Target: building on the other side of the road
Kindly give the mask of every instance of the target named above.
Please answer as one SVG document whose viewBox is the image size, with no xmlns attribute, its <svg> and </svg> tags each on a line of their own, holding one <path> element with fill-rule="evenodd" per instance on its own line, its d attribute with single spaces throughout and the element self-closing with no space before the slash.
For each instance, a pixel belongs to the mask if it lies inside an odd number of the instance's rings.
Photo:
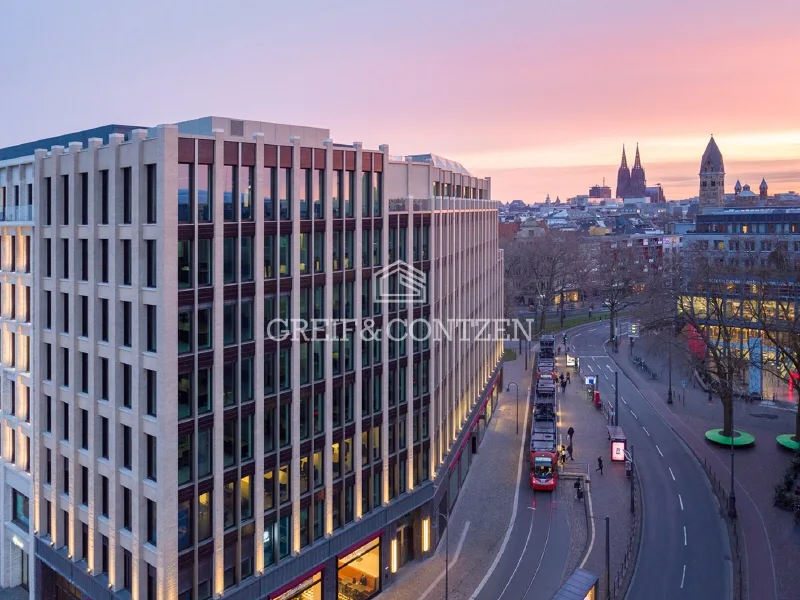
<svg viewBox="0 0 800 600">
<path fill-rule="evenodd" d="M 19 558 L 8 558 L 8 541 L 27 553 L 31 597 L 164 599 L 253 598 L 308 599 L 370 598 L 389 586 L 408 561 L 430 556 L 446 527 L 443 519 L 455 502 L 502 384 L 502 341 L 475 341 L 466 348 L 455 339 L 426 340 L 423 323 L 413 339 L 399 322 L 440 319 L 501 319 L 504 311 L 502 252 L 498 250 L 497 203 L 491 200 L 491 180 L 475 177 L 458 164 L 430 155 L 391 158 L 386 145 L 375 151 L 331 141 L 329 130 L 213 117 L 148 129 L 104 128 L 17 147 L 19 165 L 0 163 L 5 191 L 20 183 L 20 200 L 7 215 L 22 216 L 24 203 L 36 207 L 28 221 L 2 222 L 4 322 L 3 447 L 5 502 L 11 502 L 11 487 L 24 497 L 16 510 L 4 504 L 3 586 L 24 584 Z M 297 331 L 314 318 L 337 324 L 314 337 Z M 413 275 L 426 293 L 412 298 L 397 296 Z M 344 323 L 356 323 L 356 333 L 345 334 Z M 369 331 L 385 332 L 377 341 Z"/>
</svg>

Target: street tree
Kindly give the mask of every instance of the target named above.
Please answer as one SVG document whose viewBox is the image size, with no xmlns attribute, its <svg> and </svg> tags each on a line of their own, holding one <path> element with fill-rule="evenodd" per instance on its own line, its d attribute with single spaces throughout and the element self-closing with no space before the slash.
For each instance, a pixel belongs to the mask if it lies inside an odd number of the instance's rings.
<svg viewBox="0 0 800 600">
<path fill-rule="evenodd" d="M 766 259 L 754 267 L 744 304 L 744 310 L 750 319 L 756 322 L 764 347 L 759 348 L 759 367 L 763 366 L 767 370 L 793 387 L 800 405 L 800 387 L 797 380 L 792 381 L 793 374 L 800 373 L 800 312 L 797 305 L 800 294 L 800 279 L 798 275 L 798 265 L 794 263 L 788 251 L 788 241 L 778 238 L 772 240 L 764 240 L 769 251 Z M 796 415 L 793 441 L 800 442 L 800 410 Z"/>
<path fill-rule="evenodd" d="M 647 296 L 647 307 L 650 317 L 644 327 L 664 329 L 669 323 L 678 323 L 689 350 L 693 367 L 708 386 L 718 394 L 723 408 L 723 420 L 722 435 L 731 437 L 733 425 L 733 400 L 743 385 L 744 375 L 750 367 L 751 352 L 753 347 L 745 301 L 749 279 L 746 271 L 739 268 L 739 261 L 729 254 L 695 246 L 684 249 L 680 255 L 673 255 L 650 281 Z"/>
<path fill-rule="evenodd" d="M 643 298 L 642 292 L 646 289 L 646 285 L 652 277 L 652 269 L 649 262 L 645 262 L 637 247 L 628 245 L 623 239 L 596 246 L 589 284 L 593 294 L 601 300 L 603 306 L 609 310 L 609 340 L 615 340 L 618 317 L 621 311 L 640 305 Z"/>
</svg>

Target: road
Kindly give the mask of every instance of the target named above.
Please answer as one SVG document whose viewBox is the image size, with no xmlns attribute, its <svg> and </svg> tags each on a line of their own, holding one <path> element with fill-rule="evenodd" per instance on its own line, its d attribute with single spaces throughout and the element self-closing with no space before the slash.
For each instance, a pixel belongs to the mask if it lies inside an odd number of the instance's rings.
<svg viewBox="0 0 800 600">
<path fill-rule="evenodd" d="M 702 599 L 723 599 L 731 597 L 731 577 L 730 548 L 724 521 L 720 515 L 718 502 L 699 463 L 683 442 L 661 418 L 629 379 L 619 371 L 619 423 L 634 451 L 634 458 L 642 485 L 644 513 L 642 540 L 638 560 L 627 596 L 631 600 L 645 598 L 649 600 Z M 582 373 L 598 375 L 602 400 L 614 401 L 614 373 L 617 367 L 606 353 L 604 342 L 607 338 L 607 327 L 591 324 L 570 335 L 570 340 L 581 359 Z"/>
<path fill-rule="evenodd" d="M 530 486 L 528 476 L 528 463 L 523 461 L 518 484 L 518 499 L 517 511 L 505 545 L 499 549 L 501 553 L 491 565 L 481 585 L 472 593 L 471 600 L 535 600 L 552 597 L 558 591 L 568 557 L 570 546 L 567 512 L 559 509 L 559 492 L 534 492 Z M 530 425 L 530 409 L 526 419 L 520 419 L 525 425 L 521 430 L 522 437 L 528 438 L 527 432 Z M 521 398 L 520 404 L 527 406 Z M 529 447 L 525 443 L 524 452 Z"/>
</svg>

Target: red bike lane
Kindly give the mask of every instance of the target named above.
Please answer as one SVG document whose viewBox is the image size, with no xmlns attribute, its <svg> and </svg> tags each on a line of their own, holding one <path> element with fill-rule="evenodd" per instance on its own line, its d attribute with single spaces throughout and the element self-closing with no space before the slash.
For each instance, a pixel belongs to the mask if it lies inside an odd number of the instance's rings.
<svg viewBox="0 0 800 600">
<path fill-rule="evenodd" d="M 773 558 L 766 527 L 759 510 L 745 488 L 736 480 L 737 514 L 741 532 L 744 538 L 746 583 L 749 600 L 777 600 L 777 592 Z M 710 469 L 723 481 L 727 481 L 730 476 L 729 465 L 707 446 L 708 442 L 691 429 L 674 414 L 670 410 L 649 381 L 644 379 L 622 359 L 618 359 L 612 352 L 608 354 L 635 385 L 656 412 L 689 447 L 700 461 L 705 461 Z"/>
</svg>

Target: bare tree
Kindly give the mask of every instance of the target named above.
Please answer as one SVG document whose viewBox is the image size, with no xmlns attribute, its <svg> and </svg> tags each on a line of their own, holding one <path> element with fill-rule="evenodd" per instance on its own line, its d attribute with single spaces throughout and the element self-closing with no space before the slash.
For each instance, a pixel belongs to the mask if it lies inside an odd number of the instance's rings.
<svg viewBox="0 0 800 600">
<path fill-rule="evenodd" d="M 647 295 L 647 309 L 650 314 L 646 327 L 663 329 L 671 323 L 678 322 L 693 356 L 692 363 L 701 378 L 719 395 L 723 408 L 723 436 L 732 436 L 733 400 L 743 381 L 743 375 L 749 367 L 753 345 L 749 335 L 749 315 L 744 300 L 750 280 L 745 272 L 739 268 L 739 263 L 728 255 L 728 260 L 724 259 L 722 253 L 703 248 L 691 247 L 663 264 L 657 275 L 650 280 Z"/>
<path fill-rule="evenodd" d="M 620 312 L 638 305 L 642 300 L 642 293 L 652 273 L 650 263 L 645 263 L 638 247 L 628 245 L 624 240 L 611 242 L 609 246 L 605 244 L 598 247 L 591 274 L 591 285 L 593 293 L 601 299 L 603 306 L 607 308 L 610 314 L 609 327 L 609 339 L 615 339 L 617 320 Z"/>
<path fill-rule="evenodd" d="M 510 291 L 518 297 L 523 297 L 528 305 L 534 311 L 540 333 L 546 329 L 547 310 L 554 304 L 556 297 L 562 296 L 573 285 L 580 267 L 580 262 L 576 260 L 578 244 L 575 234 L 549 231 L 544 235 L 524 240 L 516 240 L 504 245 L 507 283 Z"/>
<path fill-rule="evenodd" d="M 798 278 L 798 264 L 793 263 L 788 251 L 788 241 L 778 238 L 766 241 L 767 257 L 753 269 L 754 275 L 746 289 L 746 295 L 743 301 L 745 314 L 757 323 L 764 345 L 759 347 L 759 367 L 766 366 L 767 370 L 793 386 L 800 405 L 800 388 L 797 381 L 792 382 L 792 373 L 800 373 L 800 313 L 797 309 L 797 300 L 800 296 L 800 278 Z M 797 411 L 793 441 L 800 442 L 800 411 Z M 768 361 L 763 360 L 766 353 Z"/>
</svg>

